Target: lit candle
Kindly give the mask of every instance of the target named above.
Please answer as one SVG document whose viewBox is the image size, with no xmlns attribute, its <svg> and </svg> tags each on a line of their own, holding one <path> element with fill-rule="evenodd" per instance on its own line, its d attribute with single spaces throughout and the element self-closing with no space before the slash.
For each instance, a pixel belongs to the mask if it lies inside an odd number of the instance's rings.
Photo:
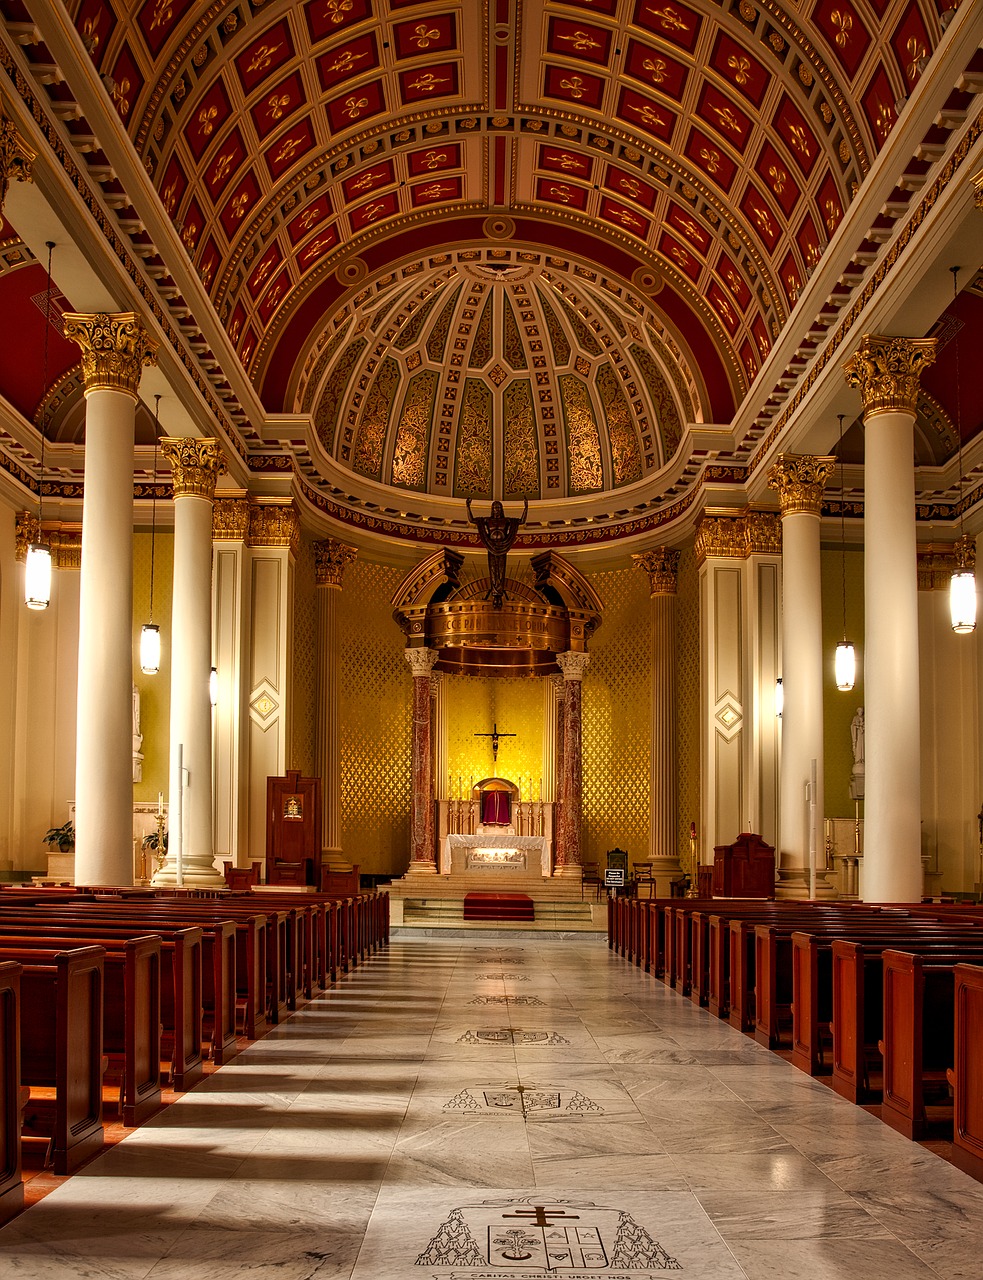
<svg viewBox="0 0 983 1280">
<path fill-rule="evenodd" d="M 543 795 L 542 780 L 540 777 L 539 784 L 539 799 L 542 803 Z"/>
<path fill-rule="evenodd" d="M 158 794 L 158 816 L 162 816 L 163 810 L 163 794 L 161 790 Z"/>
</svg>

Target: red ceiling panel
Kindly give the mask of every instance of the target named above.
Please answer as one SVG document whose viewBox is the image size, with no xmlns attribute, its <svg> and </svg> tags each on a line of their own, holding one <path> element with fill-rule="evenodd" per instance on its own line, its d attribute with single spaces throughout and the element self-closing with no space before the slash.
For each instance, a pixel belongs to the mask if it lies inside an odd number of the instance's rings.
<svg viewBox="0 0 983 1280">
<path fill-rule="evenodd" d="M 701 24 L 700 16 L 676 0 L 636 0 L 633 19 L 635 24 L 691 52 L 695 47 Z"/>
<path fill-rule="evenodd" d="M 316 145 L 312 121 L 309 117 L 304 117 L 293 125 L 288 131 L 268 148 L 264 156 L 271 175 L 274 181 L 291 168 Z"/>
<path fill-rule="evenodd" d="M 832 174 L 830 172 L 825 179 L 819 191 L 818 201 L 827 236 L 831 238 L 842 219 L 843 209 L 841 198 Z"/>
<path fill-rule="evenodd" d="M 650 229 L 650 222 L 636 211 L 625 206 L 607 197 L 602 197 L 599 211 L 601 218 L 610 223 L 643 239 L 647 239 Z"/>
<path fill-rule="evenodd" d="M 74 19 L 76 27 L 86 46 L 95 65 L 101 68 L 109 39 L 116 25 L 116 18 L 109 0 L 83 0 Z"/>
<path fill-rule="evenodd" d="M 319 232 L 297 255 L 297 260 L 301 268 L 306 271 L 318 260 L 330 251 L 338 243 L 339 237 L 336 227 L 328 226 Z"/>
<path fill-rule="evenodd" d="M 906 87 L 910 91 L 921 75 L 920 63 L 930 55 L 932 49 L 926 28 L 916 0 L 910 0 L 908 7 L 892 38 L 891 42 L 904 76 Z"/>
<path fill-rule="evenodd" d="M 250 325 L 247 329 L 243 337 L 239 352 L 239 357 L 241 362 L 244 367 L 248 366 L 248 363 L 256 344 L 256 335 L 254 330 Z"/>
<path fill-rule="evenodd" d="M 199 276 L 206 290 L 210 289 L 217 275 L 222 260 L 222 256 L 214 237 L 209 237 L 200 258 L 198 266 Z"/>
<path fill-rule="evenodd" d="M 128 123 L 136 101 L 143 88 L 144 80 L 138 69 L 137 64 L 129 47 L 124 45 L 110 72 L 112 83 L 110 96 L 122 121 Z"/>
<path fill-rule="evenodd" d="M 176 30 L 185 26 L 182 20 L 185 14 L 197 0 L 167 0 L 166 4 L 157 0 L 147 0 L 137 15 L 137 24 L 150 51 L 156 58 L 167 41 Z"/>
<path fill-rule="evenodd" d="M 743 152 L 752 128 L 750 118 L 732 103 L 729 98 L 713 85 L 705 82 L 702 88 L 696 112 L 716 133 L 737 150 Z"/>
<path fill-rule="evenodd" d="M 583 60 L 602 66 L 607 66 L 610 51 L 611 35 L 609 31 L 583 22 L 575 22 L 558 17 L 550 19 L 547 38 L 547 50 L 552 55 Z"/>
<path fill-rule="evenodd" d="M 814 222 L 811 216 L 807 211 L 796 235 L 796 240 L 805 261 L 810 267 L 817 263 L 821 254 L 821 242 Z"/>
<path fill-rule="evenodd" d="M 320 84 L 324 90 L 328 91 L 350 79 L 369 73 L 379 65 L 378 52 L 374 35 L 370 33 L 353 39 L 343 48 L 334 48 L 315 59 Z"/>
<path fill-rule="evenodd" d="M 462 197 L 462 179 L 458 174 L 447 177 L 432 177 L 413 185 L 409 188 L 412 206 L 418 207 L 451 201 L 459 201 Z"/>
<path fill-rule="evenodd" d="M 221 80 L 217 80 L 204 96 L 188 121 L 184 125 L 184 137 L 196 160 L 200 160 L 204 152 L 218 134 L 231 115 L 231 109 L 225 87 Z"/>
<path fill-rule="evenodd" d="M 694 283 L 700 278 L 701 264 L 692 252 L 673 236 L 664 230 L 660 237 L 658 245 L 659 251 L 675 263 Z"/>
<path fill-rule="evenodd" d="M 666 223 L 681 234 L 705 256 L 711 246 L 711 239 L 708 233 L 696 220 L 690 211 L 674 202 L 670 202 L 665 219 Z"/>
<path fill-rule="evenodd" d="M 759 367 L 758 356 L 755 346 L 749 340 L 745 340 L 740 349 L 740 358 L 746 372 L 749 382 L 753 381 Z"/>
<path fill-rule="evenodd" d="M 425 21 L 416 20 L 394 24 L 393 39 L 397 58 L 404 59 L 444 52 L 457 49 L 456 25 L 455 14 L 451 12 L 427 17 Z"/>
<path fill-rule="evenodd" d="M 189 254 L 193 254 L 198 244 L 205 225 L 205 218 L 200 205 L 196 199 L 192 198 L 184 215 L 180 230 L 181 238 Z"/>
<path fill-rule="evenodd" d="M 393 161 L 387 160 L 362 170 L 345 179 L 342 186 L 346 201 L 353 202 L 382 187 L 393 184 L 395 180 L 395 171 Z"/>
<path fill-rule="evenodd" d="M 539 148 L 539 167 L 553 172 L 557 172 L 589 181 L 593 168 L 593 158 L 582 153 L 575 153 L 553 146 L 544 145 Z"/>
<path fill-rule="evenodd" d="M 751 301 L 751 292 L 743 278 L 726 252 L 722 251 L 718 257 L 716 269 L 741 309 L 745 311 Z"/>
<path fill-rule="evenodd" d="M 717 36 L 710 59 L 710 65 L 749 101 L 756 107 L 760 108 L 771 77 L 762 64 L 741 45 L 721 30 Z"/>
<path fill-rule="evenodd" d="M 736 173 L 736 166 L 732 159 L 725 154 L 717 142 L 713 141 L 698 129 L 692 128 L 685 150 L 685 155 L 725 191 L 729 191 Z"/>
<path fill-rule="evenodd" d="M 258 314 L 263 323 L 267 325 L 273 314 L 289 292 L 291 282 L 288 269 L 284 268 L 276 278 L 258 306 Z"/>
<path fill-rule="evenodd" d="M 794 306 L 802 286 L 802 280 L 798 265 L 794 256 L 791 251 L 785 257 L 779 271 L 780 278 L 789 306 Z"/>
<path fill-rule="evenodd" d="M 551 178 L 540 177 L 537 181 L 536 188 L 536 199 L 549 203 L 557 204 L 582 211 L 586 209 L 588 194 L 588 190 L 571 183 Z"/>
<path fill-rule="evenodd" d="M 662 105 L 630 89 L 625 88 L 621 90 L 617 114 L 633 127 L 640 128 L 647 133 L 668 142 L 671 137 L 676 118 L 675 114 Z"/>
<path fill-rule="evenodd" d="M 326 108 L 330 127 L 333 133 L 338 133 L 351 128 L 385 111 L 386 107 L 384 91 L 381 80 L 375 80 L 368 84 L 334 99 L 328 103 Z"/>
<path fill-rule="evenodd" d="M 407 105 L 425 100 L 436 99 L 456 95 L 458 91 L 458 67 L 456 62 L 446 62 L 399 73 L 399 87 L 402 102 Z"/>
<path fill-rule="evenodd" d="M 395 215 L 399 212 L 398 196 L 394 191 L 379 196 L 373 197 L 350 212 L 350 222 L 353 231 L 358 232 L 369 226 Z"/>
<path fill-rule="evenodd" d="M 747 218 L 749 223 L 768 248 L 769 252 L 773 252 L 780 236 L 780 224 L 779 220 L 766 201 L 753 185 L 749 183 L 740 204 L 740 208 Z"/>
<path fill-rule="evenodd" d="M 883 64 L 878 64 L 870 83 L 861 100 L 862 107 L 879 145 L 883 146 L 896 122 L 895 99 Z"/>
<path fill-rule="evenodd" d="M 187 178 L 177 157 L 172 157 L 166 169 L 160 188 L 161 197 L 165 210 L 169 216 L 173 217 L 183 197 L 188 185 Z"/>
<path fill-rule="evenodd" d="M 790 214 L 800 197 L 800 189 L 790 174 L 788 164 L 780 158 L 772 145 L 766 141 L 756 162 L 755 169 L 763 184 L 776 199 L 786 216 Z"/>
<path fill-rule="evenodd" d="M 685 64 L 644 43 L 630 39 L 624 69 L 627 74 L 662 93 L 679 101 L 685 87 L 688 72 Z"/>
<path fill-rule="evenodd" d="M 650 184 L 640 179 L 636 174 L 625 171 L 612 165 L 608 165 L 604 180 L 604 186 L 609 190 L 640 204 L 649 211 L 653 210 L 659 191 Z"/>
<path fill-rule="evenodd" d="M 305 6 L 305 14 L 312 45 L 330 36 L 336 36 L 347 28 L 357 25 L 372 14 L 371 0 L 345 0 L 345 4 L 340 4 L 335 0 L 313 0 Z"/>
<path fill-rule="evenodd" d="M 283 262 L 283 253 L 278 243 L 275 241 L 263 255 L 248 282 L 248 288 L 253 297 L 258 297 L 269 282 L 277 267 Z"/>
<path fill-rule="evenodd" d="M 261 141 L 306 102 L 305 94 L 299 72 L 295 72 L 269 90 L 260 101 L 252 108 L 251 113 L 257 135 Z"/>
<path fill-rule="evenodd" d="M 271 27 L 261 36 L 254 40 L 236 60 L 236 66 L 243 89 L 247 94 L 273 73 L 293 56 L 294 49 L 288 23 L 285 18 Z"/>
<path fill-rule="evenodd" d="M 731 301 L 716 281 L 711 281 L 707 290 L 707 298 L 712 308 L 723 322 L 731 336 L 735 334 L 739 326 L 740 319 Z"/>
<path fill-rule="evenodd" d="M 870 39 L 863 20 L 850 0 L 818 0 L 813 9 L 812 20 L 827 39 L 829 46 L 850 77 L 854 76 L 870 43 Z"/>
<path fill-rule="evenodd" d="M 240 301 L 234 309 L 228 325 L 228 333 L 233 344 L 237 343 L 244 327 L 246 316 L 244 305 Z"/>
<path fill-rule="evenodd" d="M 783 94 L 773 123 L 778 133 L 782 137 L 803 173 L 808 177 L 811 173 L 820 153 L 820 148 L 815 136 L 802 114 L 787 95 Z"/>
<path fill-rule="evenodd" d="M 248 170 L 227 201 L 220 215 L 220 220 L 227 236 L 231 240 L 246 220 L 248 215 L 257 203 L 260 197 L 258 182 L 253 171 Z"/>
<path fill-rule="evenodd" d="M 569 68 L 547 65 L 544 78 L 544 96 L 558 99 L 597 109 L 601 106 L 605 82 L 602 78 L 580 71 L 573 71 Z"/>
<path fill-rule="evenodd" d="M 418 176 L 424 173 L 434 173 L 461 167 L 461 147 L 457 144 L 424 148 L 407 153 L 409 176 Z"/>
<path fill-rule="evenodd" d="M 578 8 L 595 16 L 599 13 L 606 16 L 613 16 L 617 10 L 619 0 L 566 0 L 566 8 Z"/>
<path fill-rule="evenodd" d="M 753 317 L 751 328 L 760 361 L 763 363 L 771 349 L 771 340 L 766 328 L 764 319 L 758 314 Z"/>
<path fill-rule="evenodd" d="M 213 203 L 217 204 L 224 191 L 246 157 L 247 151 L 240 131 L 237 126 L 228 138 L 223 141 L 209 165 L 205 177 L 205 184 Z"/>
<path fill-rule="evenodd" d="M 306 208 L 289 222 L 287 230 L 292 244 L 296 244 L 306 236 L 311 230 L 329 217 L 331 213 L 331 208 L 328 196 L 324 194 Z"/>
</svg>

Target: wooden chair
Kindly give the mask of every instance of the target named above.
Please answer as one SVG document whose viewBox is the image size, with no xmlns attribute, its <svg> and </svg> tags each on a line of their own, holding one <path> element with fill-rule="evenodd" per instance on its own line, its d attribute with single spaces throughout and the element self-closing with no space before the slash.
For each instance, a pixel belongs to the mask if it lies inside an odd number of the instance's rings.
<svg viewBox="0 0 983 1280">
<path fill-rule="evenodd" d="M 632 863 L 633 871 L 633 879 L 635 887 L 635 896 L 640 897 L 643 886 L 648 886 L 647 896 L 651 899 L 654 895 L 655 886 L 650 862 Z"/>
<path fill-rule="evenodd" d="M 584 886 L 591 885 L 595 887 L 595 900 L 600 900 L 601 892 L 603 885 L 603 880 L 599 874 L 597 863 L 584 863 L 582 866 L 582 881 L 581 886 L 583 899 L 584 895 Z"/>
</svg>

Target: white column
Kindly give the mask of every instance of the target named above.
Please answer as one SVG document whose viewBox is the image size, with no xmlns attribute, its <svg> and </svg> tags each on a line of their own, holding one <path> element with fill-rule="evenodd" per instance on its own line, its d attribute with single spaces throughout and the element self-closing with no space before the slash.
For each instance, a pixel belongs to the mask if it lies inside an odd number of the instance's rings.
<svg viewBox="0 0 983 1280">
<path fill-rule="evenodd" d="M 212 511 L 216 477 L 222 466 L 218 440 L 180 436 L 161 440 L 161 451 L 172 464 L 174 492 L 174 550 L 171 649 L 169 813 L 177 813 L 179 788 L 184 785 L 181 807 L 183 815 L 182 831 L 169 830 L 167 859 L 152 879 L 155 884 L 213 885 L 223 882 L 214 865 L 212 798 L 212 711 L 208 694 L 212 652 L 211 619 Z"/>
<path fill-rule="evenodd" d="M 212 516 L 212 663 L 221 674 L 221 697 L 213 712 L 213 850 L 221 862 L 227 860 L 238 866 L 249 863 L 248 832 L 247 734 L 248 707 L 245 691 L 249 667 L 251 582 L 247 542 L 250 508 L 246 492 L 241 490 L 231 495 L 226 491 L 214 501 Z"/>
<path fill-rule="evenodd" d="M 914 493 L 913 430 L 921 370 L 934 361 L 936 341 L 867 335 L 845 369 L 847 380 L 861 389 L 865 422 L 864 494 L 865 595 L 864 680 L 865 702 L 864 895 L 866 901 L 918 901 L 922 895 L 920 764 L 920 721 L 916 539 Z"/>
<path fill-rule="evenodd" d="M 79 616 L 79 671 L 76 732 L 76 881 L 81 884 L 130 886 L 133 882 L 132 703 L 133 630 L 132 603 L 133 531 L 133 459 L 135 409 L 142 366 L 152 363 L 156 348 L 133 313 L 114 315 L 67 314 L 64 318 L 64 333 L 81 347 L 86 403 L 85 478 Z"/>
<path fill-rule="evenodd" d="M 322 824 L 322 863 L 334 871 L 351 871 L 351 864 L 344 859 L 341 847 L 341 770 L 338 707 L 338 688 L 340 665 L 338 606 L 345 568 L 357 557 L 356 549 L 332 538 L 313 543 L 317 599 L 318 677 L 316 715 L 316 773 L 321 779 L 323 815 Z"/>
<path fill-rule="evenodd" d="M 652 674 L 652 711 L 650 745 L 650 837 L 648 858 L 659 896 L 670 896 L 671 882 L 682 875 L 677 846 L 678 837 L 676 725 L 676 653 L 675 620 L 679 551 L 661 547 L 632 557 L 635 566 L 647 572 L 650 587 L 652 636 L 651 660 Z"/>
<path fill-rule="evenodd" d="M 823 664 L 820 533 L 822 494 L 836 462 L 831 456 L 784 455 L 769 469 L 769 485 L 779 491 L 782 523 L 782 672 L 784 703 L 781 745 L 779 835 L 777 870 L 780 883 L 802 895 L 810 883 L 810 800 L 807 792 L 815 768 L 816 792 L 813 799 L 820 829 L 816 839 L 817 860 L 822 854 L 822 817 L 824 813 L 824 767 Z"/>
</svg>

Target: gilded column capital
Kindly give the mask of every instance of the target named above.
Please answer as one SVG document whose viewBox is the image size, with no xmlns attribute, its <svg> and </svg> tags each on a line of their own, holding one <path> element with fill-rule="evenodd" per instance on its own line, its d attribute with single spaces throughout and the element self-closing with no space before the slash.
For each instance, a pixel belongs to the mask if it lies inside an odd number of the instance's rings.
<svg viewBox="0 0 983 1280">
<path fill-rule="evenodd" d="M 410 667 L 414 679 L 425 678 L 429 681 L 434 666 L 438 660 L 439 654 L 437 650 L 424 647 L 404 649 L 404 657 Z"/>
<path fill-rule="evenodd" d="M 225 468 L 218 440 L 213 438 L 193 437 L 163 437 L 160 441 L 161 454 L 171 463 L 172 471 L 173 494 L 175 498 L 182 496 L 198 496 L 213 502 L 217 477 Z"/>
<path fill-rule="evenodd" d="M 66 313 L 63 318 L 63 333 L 66 338 L 75 342 L 81 348 L 85 395 L 98 390 L 120 391 L 137 399 L 142 368 L 156 363 L 157 342 L 149 336 L 135 312 L 114 314 L 100 313 L 93 314 Z"/>
<path fill-rule="evenodd" d="M 953 573 L 960 569 L 975 572 L 976 560 L 976 544 L 972 535 L 964 535 L 953 544 L 927 544 L 917 548 L 917 579 L 919 591 L 948 590 Z"/>
<path fill-rule="evenodd" d="M 245 542 L 248 534 L 250 507 L 248 499 L 243 498 L 218 499 L 213 504 L 212 525 L 212 541 Z"/>
<path fill-rule="evenodd" d="M 806 513 L 818 516 L 821 512 L 823 490 L 834 471 L 836 459 L 831 456 L 799 455 L 780 455 L 767 474 L 768 486 L 778 491 L 780 499 L 780 513 L 782 517 L 797 513 Z"/>
<path fill-rule="evenodd" d="M 937 340 L 873 335 L 865 335 L 856 353 L 843 367 L 848 385 L 860 387 L 864 418 L 880 414 L 898 412 L 916 414 L 921 372 L 934 362 L 937 348 Z"/>
<path fill-rule="evenodd" d="M 581 682 L 591 657 L 587 652 L 567 651 L 556 655 L 556 660 L 562 674 L 564 682 Z"/>
<path fill-rule="evenodd" d="M 334 539 L 330 538 L 314 542 L 315 584 L 319 586 L 341 589 L 345 568 L 357 558 L 357 550 L 353 547 Z"/>
<path fill-rule="evenodd" d="M 38 543 L 41 535 L 41 527 L 37 516 L 29 512 L 22 511 L 15 513 L 15 561 L 22 563 L 26 560 L 28 548 Z"/>
<path fill-rule="evenodd" d="M 299 514 L 291 500 L 283 503 L 250 503 L 248 540 L 250 547 L 265 547 L 288 546 L 295 555 L 297 553 L 300 537 L 300 523 Z"/>
<path fill-rule="evenodd" d="M 0 214 L 2 212 L 10 182 L 14 180 L 25 182 L 32 182 L 32 166 L 37 154 L 18 133 L 12 121 L 0 111 Z"/>
<path fill-rule="evenodd" d="M 671 548 L 660 547 L 651 551 L 632 555 L 632 560 L 636 568 L 643 570 L 649 577 L 651 597 L 673 595 L 677 592 L 680 551 Z"/>
<path fill-rule="evenodd" d="M 749 509 L 739 512 L 705 512 L 698 527 L 694 547 L 699 565 L 709 558 L 745 559 L 754 554 L 780 555 L 782 547 L 781 534 L 781 518 L 778 512 Z"/>
</svg>

